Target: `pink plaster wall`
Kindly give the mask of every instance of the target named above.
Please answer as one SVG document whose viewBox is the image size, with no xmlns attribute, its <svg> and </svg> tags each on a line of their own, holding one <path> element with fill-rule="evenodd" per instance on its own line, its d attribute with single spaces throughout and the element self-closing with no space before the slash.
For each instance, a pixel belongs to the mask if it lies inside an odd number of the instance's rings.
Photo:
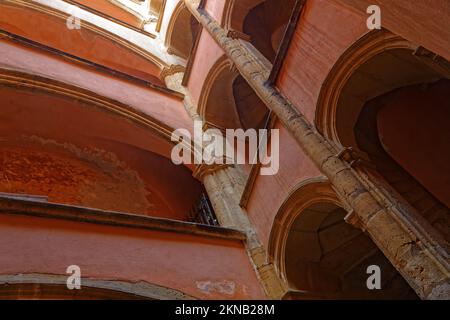
<svg viewBox="0 0 450 320">
<path fill-rule="evenodd" d="M 401 0 L 332 0 L 341 5 L 345 5 L 366 19 L 368 16 L 366 10 L 369 5 L 379 5 L 382 15 L 382 26 L 394 33 L 399 35 L 413 43 L 419 44 L 449 60 L 450 60 L 450 29 L 449 25 L 450 17 L 450 1 L 446 0 L 421 0 L 419 1 Z"/>
<path fill-rule="evenodd" d="M 133 83 L 127 80 L 112 77 L 112 76 L 99 72 L 92 68 L 73 63 L 56 56 L 50 55 L 36 49 L 32 49 L 15 44 L 7 40 L 0 40 L 0 68 L 5 68 L 22 71 L 32 74 L 35 74 L 79 87 L 120 102 L 138 111 L 143 113 L 172 128 L 192 128 L 192 121 L 183 106 L 182 100 L 158 90 Z"/>
<path fill-rule="evenodd" d="M 380 4 L 382 11 L 382 25 L 389 30 L 400 35 L 413 43 L 420 44 L 450 59 L 450 29 L 447 24 L 450 18 L 450 2 L 443 0 L 413 1 L 401 0 L 396 1 L 386 0 L 345 0 L 341 1 L 315 0 L 307 2 L 278 79 L 277 86 L 286 97 L 313 122 L 315 118 L 316 105 L 323 83 L 333 66 L 344 52 L 348 48 L 365 34 L 369 32 L 365 22 L 369 16 L 366 12 L 367 7 L 372 4 Z"/>
<path fill-rule="evenodd" d="M 389 100 L 382 108 L 378 114 L 377 121 L 380 139 L 387 153 L 440 201 L 450 207 L 450 173 L 449 169 L 450 159 L 450 150 L 449 146 L 450 140 L 450 81 L 443 81 L 430 86 L 426 89 L 415 87 L 401 89 L 391 94 Z"/>
<path fill-rule="evenodd" d="M 239 242 L 172 233 L 123 228 L 29 217 L 2 215 L 0 221 L 0 274 L 36 273 L 65 275 L 67 266 L 75 264 L 81 267 L 81 277 L 134 282 L 142 281 L 175 289 L 198 298 L 207 299 L 264 299 L 264 295 L 244 249 L 243 245 Z"/>
<path fill-rule="evenodd" d="M 206 11 L 221 25 L 222 21 L 223 13 L 226 1 L 224 0 L 207 0 L 205 6 Z"/>
<path fill-rule="evenodd" d="M 306 2 L 305 8 L 289 49 L 278 80 L 277 86 L 286 97 L 312 122 L 314 121 L 317 101 L 322 85 L 332 67 L 347 48 L 365 33 L 369 31 L 366 26 L 366 22 L 361 15 L 346 9 L 328 0 L 315 0 Z"/>
<path fill-rule="evenodd" d="M 200 99 L 204 83 L 210 71 L 214 65 L 224 54 L 223 50 L 220 48 L 216 42 L 210 35 L 207 31 L 203 29 L 200 38 L 194 61 L 192 68 L 191 74 L 189 80 L 188 87 L 193 98 L 194 102 L 198 103 Z"/>
<path fill-rule="evenodd" d="M 169 157 L 172 149 L 172 144 L 148 128 L 117 114 L 77 100 L 55 94 L 16 88 L 0 87 L 1 110 L 0 117 L 0 175 L 8 178 L 0 180 L 0 192 L 37 194 L 48 196 L 50 202 L 64 203 L 117 211 L 145 214 L 180 220 L 185 220 L 194 203 L 198 201 L 202 188 L 200 182 L 194 178 L 187 167 L 174 165 Z"/>
<path fill-rule="evenodd" d="M 247 208 L 248 215 L 256 229 L 259 237 L 263 244 L 267 246 L 274 219 L 280 207 L 294 189 L 297 184 L 307 179 L 320 176 L 320 172 L 308 157 L 304 153 L 293 138 L 278 121 L 274 129 L 280 129 L 280 165 L 278 174 L 271 176 L 258 176 L 249 200 Z"/>
</svg>

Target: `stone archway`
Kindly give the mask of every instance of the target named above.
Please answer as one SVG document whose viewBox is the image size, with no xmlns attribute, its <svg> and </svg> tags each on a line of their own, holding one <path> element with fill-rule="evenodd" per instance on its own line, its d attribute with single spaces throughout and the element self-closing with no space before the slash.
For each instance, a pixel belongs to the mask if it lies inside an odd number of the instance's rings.
<svg viewBox="0 0 450 320">
<path fill-rule="evenodd" d="M 184 1 L 180 1 L 175 8 L 168 25 L 165 42 L 165 46 L 167 47 L 170 54 L 174 54 L 186 60 L 189 58 L 190 52 L 194 44 L 194 40 L 196 35 L 198 23 L 192 16 L 188 9 L 185 7 Z"/>
<path fill-rule="evenodd" d="M 289 299 L 413 299 L 418 297 L 369 237 L 360 230 L 345 222 L 347 214 L 327 180 L 319 178 L 310 180 L 298 187 L 287 199 L 278 212 L 271 235 L 269 253 L 279 275 L 289 289 L 284 298 Z M 368 289 L 366 285 L 367 276 L 367 268 L 372 265 L 379 266 L 382 271 L 381 280 L 383 289 L 373 291 Z"/>
<path fill-rule="evenodd" d="M 195 298 L 177 290 L 167 288 L 144 282 L 133 283 L 124 281 L 118 281 L 94 279 L 82 279 L 82 286 L 80 290 L 69 290 L 66 285 L 67 276 L 40 274 L 21 274 L 19 275 L 0 275 L 0 300 L 34 300 L 38 299 L 77 300 L 175 300 L 194 300 Z"/>
<path fill-rule="evenodd" d="M 173 145 L 170 139 L 170 127 L 122 103 L 64 82 L 12 70 L 0 69 L 0 92 L 3 113 L 0 117 L 0 164 L 0 192 L 13 196 L 25 196 L 40 197 L 49 202 L 122 212 L 184 220 L 188 219 L 188 212 L 197 202 L 203 191 L 201 184 L 192 176 L 192 172 L 185 166 L 175 166 L 170 160 L 170 152 Z"/>
<path fill-rule="evenodd" d="M 296 0 L 285 0 L 282 5 L 277 0 L 266 0 L 250 10 L 244 21 L 243 30 L 244 33 L 250 36 L 250 41 L 261 54 L 265 56 L 269 61 L 273 63 L 282 40 L 294 7 Z"/>
<path fill-rule="evenodd" d="M 257 129 L 263 128 L 267 119 L 268 111 L 264 104 L 244 79 L 239 74 L 227 57 L 223 56 L 218 60 L 210 71 L 203 86 L 202 93 L 199 104 L 199 113 L 207 125 L 214 128 L 225 129 L 238 129 L 236 128 L 248 129 L 252 128 Z"/>
<path fill-rule="evenodd" d="M 232 89 L 233 83 L 238 76 L 238 72 L 232 68 L 232 65 L 226 56 L 222 56 L 214 65 L 209 72 L 207 77 L 203 85 L 202 92 L 199 101 L 199 114 L 207 125 L 211 127 L 222 129 L 222 130 L 241 127 L 241 125 L 235 104 Z"/>
<path fill-rule="evenodd" d="M 417 212 L 435 228 L 426 230 L 443 245 L 448 247 L 449 234 L 450 208 L 444 204 L 450 201 L 447 193 L 442 191 L 442 186 L 447 179 L 445 174 L 438 177 L 426 167 L 436 167 L 432 160 L 409 153 L 411 158 L 422 159 L 412 167 L 402 160 L 407 156 L 399 140 L 394 136 L 399 136 L 397 129 L 405 133 L 408 127 L 416 126 L 417 130 L 409 131 L 410 139 L 403 135 L 404 144 L 415 139 L 422 141 L 428 136 L 428 147 L 432 145 L 442 149 L 439 153 L 443 158 L 447 154 L 439 140 L 446 136 L 445 128 L 449 125 L 440 125 L 441 133 L 431 130 L 431 126 L 420 120 L 428 117 L 427 107 L 440 110 L 442 116 L 434 115 L 437 124 L 439 118 L 448 119 L 445 103 L 445 87 L 449 85 L 450 64 L 443 59 L 385 30 L 368 33 L 344 53 L 331 71 L 322 89 L 318 102 L 316 117 L 316 127 L 340 150 L 349 147 L 353 148 L 352 161 L 356 158 L 359 165 L 356 169 L 361 175 L 368 175 L 371 182 L 379 186 L 385 200 L 403 204 L 404 210 L 413 211 L 411 220 Z M 397 125 L 392 122 L 392 117 L 403 104 L 403 118 L 397 113 Z M 434 99 L 430 92 L 441 86 L 440 98 Z M 417 125 L 408 122 L 414 113 L 422 112 L 422 116 L 416 116 Z M 413 105 L 417 99 L 422 101 L 423 107 Z M 435 132 L 435 139 L 424 131 Z M 426 103 L 439 103 L 434 108 Z M 435 197 L 436 192 L 441 195 L 440 199 Z M 408 102 L 412 110 L 408 112 Z M 420 149 L 428 148 L 424 144 Z"/>
</svg>

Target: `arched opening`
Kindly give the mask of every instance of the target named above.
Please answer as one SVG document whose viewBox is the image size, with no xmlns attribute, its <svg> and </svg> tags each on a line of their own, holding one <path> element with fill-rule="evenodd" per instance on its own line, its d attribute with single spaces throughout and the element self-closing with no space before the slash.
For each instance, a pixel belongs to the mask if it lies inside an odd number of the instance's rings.
<svg viewBox="0 0 450 320">
<path fill-rule="evenodd" d="M 226 57 L 222 57 L 211 70 L 204 84 L 199 105 L 199 110 L 205 124 L 205 129 L 219 129 L 224 134 L 227 129 L 241 129 L 247 132 L 250 128 L 256 130 L 256 135 L 259 135 L 259 129 L 265 129 L 269 124 L 269 113 L 268 109 L 245 80 L 232 66 L 232 64 Z M 250 139 L 246 136 L 244 141 L 239 141 L 240 137 L 228 141 L 228 143 L 234 143 L 235 149 L 241 143 L 246 144 L 245 153 L 244 155 L 241 150 L 236 150 L 235 161 L 239 157 L 246 160 L 242 167 L 245 172 L 249 173 L 251 169 L 250 163 L 254 162 L 256 150 L 258 146 L 250 145 Z"/>
<path fill-rule="evenodd" d="M 282 40 L 294 7 L 296 0 L 287 0 L 282 2 L 275 0 L 266 0 L 251 9 L 245 19 L 243 27 L 243 32 L 251 37 L 251 42 L 269 61 L 273 62 L 277 53 Z"/>
<path fill-rule="evenodd" d="M 184 1 L 180 1 L 174 11 L 169 24 L 166 40 L 166 46 L 170 54 L 174 54 L 186 60 L 189 58 L 192 47 L 193 47 L 199 24 L 189 11 L 184 4 Z"/>
<path fill-rule="evenodd" d="M 133 294 L 120 292 L 106 289 L 85 287 L 81 290 L 68 290 L 67 286 L 59 284 L 49 284 L 27 283 L 22 284 L 6 284 L 0 287 L 1 291 L 0 296 L 2 300 L 153 300 L 153 299 L 140 296 Z"/>
<path fill-rule="evenodd" d="M 331 202 L 321 202 L 311 205 L 300 212 L 290 228 L 286 243 L 285 264 L 286 278 L 291 291 L 286 297 L 290 299 L 305 299 L 314 298 L 337 299 L 409 299 L 417 297 L 411 288 L 369 237 L 360 230 L 346 223 L 344 219 L 347 213 L 344 209 Z M 373 265 L 378 266 L 381 271 L 381 290 L 369 290 L 367 286 L 367 280 L 369 276 L 367 272 L 368 267 Z"/>
<path fill-rule="evenodd" d="M 417 299 L 416 294 L 367 234 L 346 222 L 347 211 L 342 205 L 326 178 L 315 178 L 306 181 L 301 184 L 293 191 L 280 208 L 274 222 L 274 226 L 271 233 L 269 247 L 269 255 L 280 277 L 288 288 L 284 298 L 297 300 L 320 299 Z M 380 270 L 380 281 L 381 289 L 369 290 L 367 282 L 370 275 L 367 271 L 369 266 L 378 266 Z"/>
<path fill-rule="evenodd" d="M 60 204 L 85 207 L 181 220 L 189 220 L 189 212 L 197 203 L 203 191 L 201 184 L 193 178 L 192 173 L 187 167 L 174 165 L 169 157 L 172 144 L 151 128 L 118 111 L 123 109 L 118 105 L 113 106 L 99 96 L 91 97 L 85 92 L 80 92 L 78 97 L 74 88 L 68 85 L 56 93 L 57 87 L 54 82 L 52 92 L 37 88 L 29 89 L 4 86 L 0 89 L 0 97 L 2 101 L 2 113 L 0 117 L 0 192 L 12 197 L 39 199 Z"/>
<path fill-rule="evenodd" d="M 94 279 L 90 278 L 81 280 L 80 289 L 69 290 L 67 286 L 67 276 L 40 274 L 36 273 L 34 274 L 4 275 L 0 275 L 0 299 L 3 300 L 170 300 L 194 300 L 195 298 L 175 289 L 168 288 L 153 284 L 144 282 L 133 283 L 132 282 Z"/>
<path fill-rule="evenodd" d="M 241 126 L 239 115 L 236 109 L 233 93 L 233 83 L 237 76 L 237 73 L 232 70 L 230 62 L 224 57 L 217 62 L 211 70 L 203 86 L 202 93 L 199 105 L 199 112 L 206 124 L 211 127 L 218 128 L 223 130 L 228 129 L 240 128 Z"/>
<path fill-rule="evenodd" d="M 378 97 L 367 102 L 362 109 L 355 127 L 355 134 L 359 149 L 365 153 L 376 171 L 393 189 L 422 215 L 446 240 L 450 242 L 450 195 L 448 186 L 450 182 L 450 154 L 448 146 L 450 139 L 450 133 L 448 129 L 450 125 L 450 80 L 441 80 L 431 84 L 422 84 L 404 87 Z"/>
<path fill-rule="evenodd" d="M 415 210 L 425 218 L 443 238 L 441 242 L 447 246 L 450 239 L 450 196 L 448 192 L 450 156 L 446 144 L 449 138 L 448 128 L 450 119 L 449 114 L 450 107 L 449 102 L 450 82 L 448 78 L 450 68 L 448 62 L 422 48 L 416 48 L 403 39 L 384 30 L 379 32 L 369 34 L 351 47 L 342 57 L 331 73 L 321 94 L 316 120 L 318 128 L 340 148 L 345 147 L 353 147 L 355 156 L 362 159 L 360 169 L 368 173 L 371 179 L 388 191 L 388 197 L 394 198 Z"/>
<path fill-rule="evenodd" d="M 212 69 L 205 82 L 200 103 L 200 113 L 207 124 L 213 127 L 221 129 L 234 129 L 241 128 L 245 130 L 250 129 L 260 129 L 264 128 L 268 113 L 266 106 L 255 93 L 242 76 L 238 75 L 237 71 L 232 69 L 232 64 L 226 57 L 222 57 Z"/>
<path fill-rule="evenodd" d="M 268 110 L 266 106 L 253 90 L 248 83 L 243 77 L 239 75 L 233 82 L 233 95 L 236 106 L 237 111 L 239 116 L 242 127 L 244 130 L 253 128 L 254 129 L 263 129 L 266 123 L 267 119 Z"/>
</svg>

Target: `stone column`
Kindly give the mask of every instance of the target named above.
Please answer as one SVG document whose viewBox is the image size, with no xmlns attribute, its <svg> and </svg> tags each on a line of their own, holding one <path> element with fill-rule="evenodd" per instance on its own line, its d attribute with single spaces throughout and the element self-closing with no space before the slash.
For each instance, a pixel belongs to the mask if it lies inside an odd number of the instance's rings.
<svg viewBox="0 0 450 320">
<path fill-rule="evenodd" d="M 243 232 L 247 235 L 246 248 L 258 277 L 269 299 L 281 299 L 287 291 L 287 289 L 276 273 L 273 265 L 267 262 L 267 257 L 265 249 L 259 240 L 246 212 L 239 204 L 241 196 L 245 186 L 245 179 L 240 168 L 228 165 L 216 165 L 212 166 L 200 165 L 194 173 L 195 176 L 202 181 L 212 204 L 217 218 L 221 226 L 238 230 Z"/>
<path fill-rule="evenodd" d="M 214 166 L 200 165 L 194 174 L 196 178 L 203 182 L 211 202 L 216 212 L 216 214 L 221 226 L 237 229 L 247 233 L 250 226 L 246 215 L 242 212 L 242 208 L 238 205 L 240 196 L 245 185 L 245 181 L 242 174 L 239 169 L 228 165 L 218 165 Z"/>
<path fill-rule="evenodd" d="M 259 280 L 264 289 L 266 294 L 269 299 L 280 299 L 287 293 L 287 288 L 277 275 L 272 264 L 267 262 L 266 249 L 262 246 L 245 210 L 239 206 L 241 196 L 245 187 L 246 182 L 241 168 L 230 165 L 208 165 L 202 164 L 197 167 L 193 175 L 203 183 L 214 210 L 217 218 L 221 227 L 232 228 L 246 233 L 246 241 L 245 246 Z M 184 101 L 184 105 L 187 111 L 193 120 L 201 120 L 196 107 L 191 98 L 188 89 L 182 85 L 182 81 L 184 74 L 184 69 L 176 66 L 172 66 L 165 70 L 162 75 L 168 88 L 181 93 L 185 95 Z"/>
<path fill-rule="evenodd" d="M 235 65 L 243 77 L 266 105 L 279 119 L 304 151 L 330 181 L 339 195 L 354 212 L 361 224 L 385 255 L 421 297 L 431 299 L 444 298 L 450 296 L 450 263 L 445 246 L 427 230 L 411 220 L 416 220 L 415 216 L 398 205 L 381 201 L 362 181 L 348 163 L 344 161 L 331 145 L 315 128 L 297 108 L 274 88 L 266 84 L 270 71 L 255 53 L 256 49 L 252 45 L 233 36 L 219 24 L 203 9 L 198 9 L 199 0 L 185 0 L 186 5 L 192 14 L 210 34 Z"/>
</svg>

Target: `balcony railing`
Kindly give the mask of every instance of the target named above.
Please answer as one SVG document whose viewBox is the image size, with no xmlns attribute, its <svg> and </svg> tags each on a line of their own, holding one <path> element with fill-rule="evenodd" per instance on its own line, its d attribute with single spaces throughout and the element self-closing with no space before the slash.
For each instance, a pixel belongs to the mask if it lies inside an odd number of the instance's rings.
<svg viewBox="0 0 450 320">
<path fill-rule="evenodd" d="M 188 221 L 201 224 L 213 226 L 220 226 L 209 199 L 205 193 L 202 194 L 198 202 L 193 207 L 189 213 L 188 217 Z"/>
</svg>

